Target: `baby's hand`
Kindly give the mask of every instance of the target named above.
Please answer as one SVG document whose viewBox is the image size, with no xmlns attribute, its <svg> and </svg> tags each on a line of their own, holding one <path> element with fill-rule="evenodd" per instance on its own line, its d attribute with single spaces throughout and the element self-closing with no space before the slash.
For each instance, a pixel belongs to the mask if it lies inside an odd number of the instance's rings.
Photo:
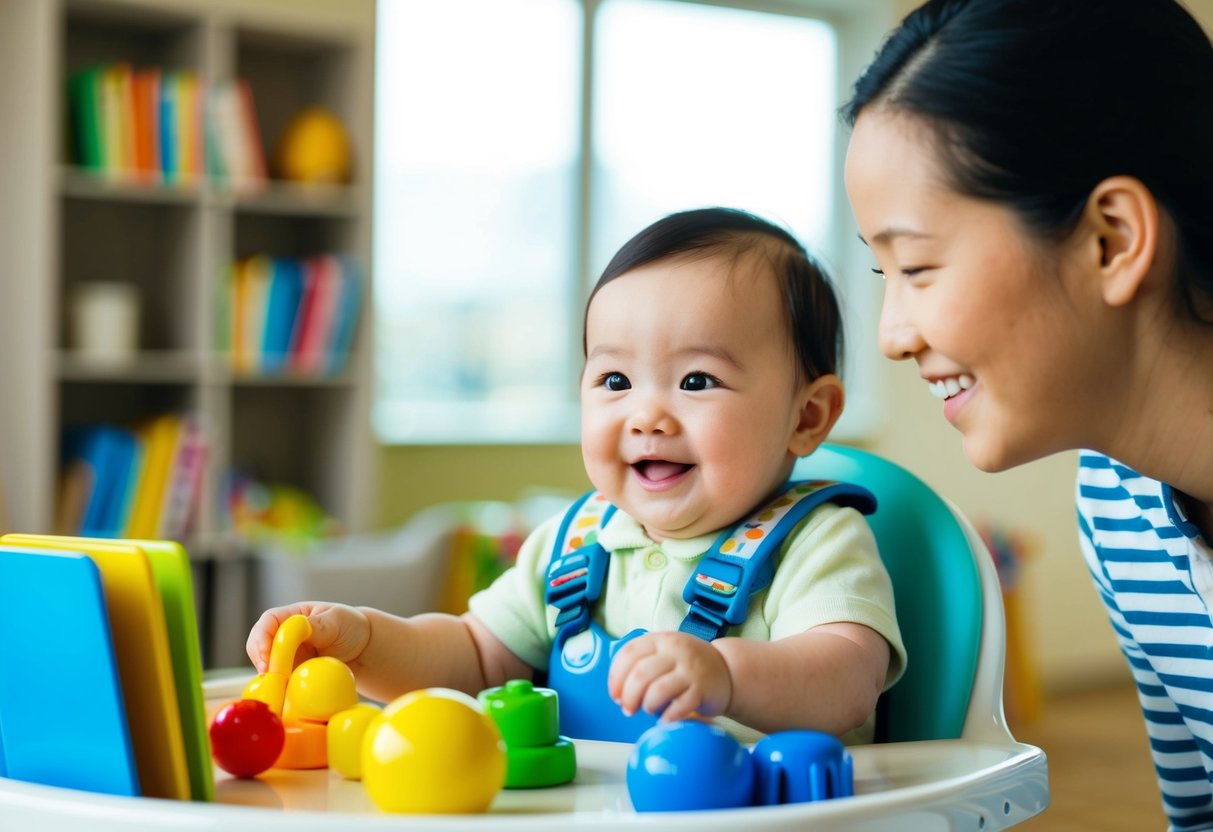
<svg viewBox="0 0 1213 832">
<path fill-rule="evenodd" d="M 370 624 L 363 612 L 350 606 L 320 602 L 304 602 L 267 610 L 262 614 L 250 632 L 246 644 L 246 652 L 260 674 L 266 671 L 275 634 L 283 622 L 292 615 L 301 614 L 307 617 L 312 630 L 310 637 L 297 649 L 295 664 L 316 656 L 331 656 L 347 664 L 359 658 L 370 638 Z"/>
<path fill-rule="evenodd" d="M 686 633 L 673 631 L 645 634 L 625 644 L 612 661 L 608 681 L 610 695 L 628 716 L 642 709 L 650 714 L 660 714 L 664 723 L 687 718 L 696 713 L 702 716 L 715 716 L 724 713 L 732 699 L 732 680 L 723 656 L 709 643 Z"/>
</svg>

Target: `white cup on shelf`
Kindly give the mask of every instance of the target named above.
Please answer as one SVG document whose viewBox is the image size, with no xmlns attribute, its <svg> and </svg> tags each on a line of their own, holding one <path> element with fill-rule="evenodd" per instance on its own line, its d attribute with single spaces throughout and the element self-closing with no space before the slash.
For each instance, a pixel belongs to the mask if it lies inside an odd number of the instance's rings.
<svg viewBox="0 0 1213 832">
<path fill-rule="evenodd" d="M 70 303 L 72 346 L 82 359 L 103 363 L 124 363 L 134 360 L 138 349 L 139 311 L 139 296 L 135 286 L 129 283 L 104 281 L 78 283 L 72 290 Z"/>
</svg>

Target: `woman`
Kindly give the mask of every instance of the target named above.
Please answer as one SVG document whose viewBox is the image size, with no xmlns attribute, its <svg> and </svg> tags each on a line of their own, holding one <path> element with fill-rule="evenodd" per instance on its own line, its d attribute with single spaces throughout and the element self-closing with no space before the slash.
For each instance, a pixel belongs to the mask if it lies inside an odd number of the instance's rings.
<svg viewBox="0 0 1213 832">
<path fill-rule="evenodd" d="M 915 11 L 891 34 L 857 84 L 844 114 L 853 128 L 845 180 L 860 230 L 887 282 L 879 334 L 882 351 L 892 359 L 914 359 L 947 418 L 962 434 L 965 453 L 980 470 L 999 471 L 1067 449 L 1081 448 L 1077 500 L 1081 544 L 1094 580 L 1136 679 L 1167 814 L 1174 829 L 1213 829 L 1213 549 L 1213 122 L 1213 47 L 1199 25 L 1173 0 L 1102 0 L 1097 4 L 1044 0 L 932 0 Z"/>
</svg>

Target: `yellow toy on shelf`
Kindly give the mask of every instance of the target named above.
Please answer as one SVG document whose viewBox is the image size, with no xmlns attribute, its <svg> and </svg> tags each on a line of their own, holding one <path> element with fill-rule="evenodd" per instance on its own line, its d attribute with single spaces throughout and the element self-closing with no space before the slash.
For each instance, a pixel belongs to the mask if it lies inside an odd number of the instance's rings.
<svg viewBox="0 0 1213 832">
<path fill-rule="evenodd" d="M 275 172 L 280 178 L 294 182 L 313 184 L 342 184 L 349 181 L 351 170 L 351 143 L 343 123 L 328 110 L 313 105 L 304 109 L 295 115 L 287 125 L 278 144 L 275 159 Z"/>
</svg>

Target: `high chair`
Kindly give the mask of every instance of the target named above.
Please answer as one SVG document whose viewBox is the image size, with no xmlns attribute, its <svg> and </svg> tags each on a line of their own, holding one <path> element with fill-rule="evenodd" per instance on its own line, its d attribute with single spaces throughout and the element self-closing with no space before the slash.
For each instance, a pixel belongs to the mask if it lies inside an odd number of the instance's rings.
<svg viewBox="0 0 1213 832">
<path fill-rule="evenodd" d="M 378 814 L 360 784 L 326 771 L 270 771 L 253 780 L 235 780 L 217 771 L 215 804 L 102 795 L 0 779 L 0 816 L 13 828 L 86 827 L 93 830 L 161 830 L 177 828 L 223 828 L 224 832 L 286 830 L 434 830 L 442 832 L 533 832 L 635 828 L 711 830 L 869 832 L 962 831 L 989 832 L 1014 826 L 1045 810 L 1049 798 L 1045 755 L 1040 749 L 1014 740 L 1005 721 L 1002 702 L 1004 627 L 1000 589 L 992 558 L 975 530 L 953 506 L 904 469 L 871 453 L 827 444 L 796 466 L 795 478 L 847 480 L 866 486 L 880 502 L 870 520 L 893 581 L 898 614 L 910 661 L 904 677 L 880 699 L 877 716 L 878 744 L 852 747 L 855 796 L 819 802 L 712 811 L 637 814 L 632 811 L 624 780 L 631 744 L 577 741 L 578 774 L 574 783 L 557 788 L 501 791 L 486 815 L 430 816 Z M 249 675 L 213 679 L 203 684 L 210 709 L 238 696 Z"/>
</svg>

